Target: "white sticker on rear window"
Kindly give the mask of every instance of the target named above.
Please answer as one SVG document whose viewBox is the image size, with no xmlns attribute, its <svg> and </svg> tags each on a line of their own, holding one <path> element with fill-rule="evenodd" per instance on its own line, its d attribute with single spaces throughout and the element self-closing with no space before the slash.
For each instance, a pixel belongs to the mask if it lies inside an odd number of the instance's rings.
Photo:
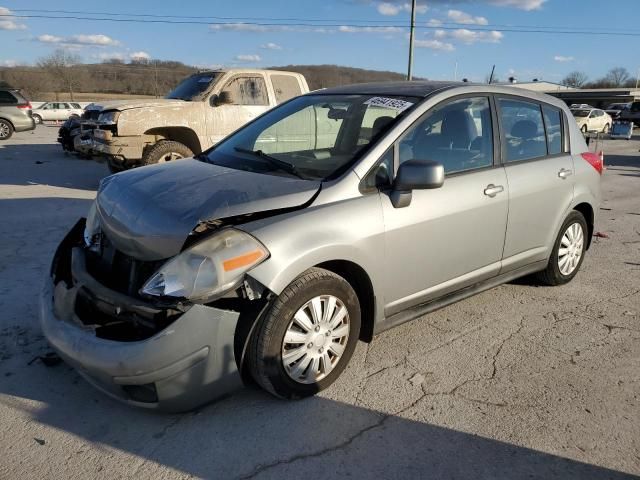
<svg viewBox="0 0 640 480">
<path fill-rule="evenodd" d="M 203 77 L 198 80 L 199 83 L 207 83 L 211 81 L 212 79 L 212 77 Z"/>
<path fill-rule="evenodd" d="M 363 103 L 372 106 L 387 108 L 395 110 L 399 113 L 413 106 L 413 103 L 404 100 L 388 98 L 384 97 L 374 97 Z"/>
</svg>

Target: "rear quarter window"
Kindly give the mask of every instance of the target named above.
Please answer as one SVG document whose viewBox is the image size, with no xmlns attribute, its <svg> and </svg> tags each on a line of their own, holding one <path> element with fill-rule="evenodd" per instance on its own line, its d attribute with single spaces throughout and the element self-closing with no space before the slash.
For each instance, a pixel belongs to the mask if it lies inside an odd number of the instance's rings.
<svg viewBox="0 0 640 480">
<path fill-rule="evenodd" d="M 562 114 L 560 109 L 547 105 L 543 105 L 542 109 L 545 123 L 548 150 L 548 154 L 551 155 L 562 153 Z"/>
<path fill-rule="evenodd" d="M 289 75 L 274 74 L 270 76 L 275 94 L 276 100 L 278 104 L 302 94 L 298 79 L 296 77 Z"/>
<path fill-rule="evenodd" d="M 17 104 L 19 103 L 17 98 L 11 93 L 13 92 L 5 91 L 0 91 L 0 104 L 7 104 L 11 105 L 12 104 Z"/>
</svg>

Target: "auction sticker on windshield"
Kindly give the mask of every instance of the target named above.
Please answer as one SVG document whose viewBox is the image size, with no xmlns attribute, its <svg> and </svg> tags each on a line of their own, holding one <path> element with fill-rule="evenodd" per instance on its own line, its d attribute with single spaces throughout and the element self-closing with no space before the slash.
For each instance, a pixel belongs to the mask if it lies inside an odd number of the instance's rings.
<svg viewBox="0 0 640 480">
<path fill-rule="evenodd" d="M 364 102 L 364 104 L 372 106 L 387 108 L 395 110 L 399 113 L 413 106 L 413 103 L 404 100 L 382 97 L 374 97 Z"/>
</svg>

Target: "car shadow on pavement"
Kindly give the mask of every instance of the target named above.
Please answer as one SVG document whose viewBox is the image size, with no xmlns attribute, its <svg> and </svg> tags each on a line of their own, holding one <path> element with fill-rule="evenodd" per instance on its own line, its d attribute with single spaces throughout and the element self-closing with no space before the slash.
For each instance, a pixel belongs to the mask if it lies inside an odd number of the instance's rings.
<svg viewBox="0 0 640 480">
<path fill-rule="evenodd" d="M 62 442 L 70 452 L 81 445 L 80 456 L 73 460 L 44 456 L 42 461 L 64 463 L 58 468 L 71 468 L 74 463 L 82 466 L 82 472 L 109 470 L 114 448 L 126 455 L 115 463 L 130 462 L 125 475 L 133 478 L 138 475 L 159 477 L 158 472 L 164 467 L 198 477 L 227 479 L 270 478 L 291 478 L 304 472 L 314 472 L 313 478 L 354 478 L 563 479 L 629 479 L 638 477 L 535 450 L 428 423 L 428 419 L 411 419 L 395 414 L 388 414 L 320 397 L 290 402 L 278 400 L 252 388 L 245 388 L 230 397 L 189 413 L 179 414 L 159 414 L 122 405 L 94 390 L 64 363 L 51 368 L 35 363 L 1 380 L 0 406 L 24 417 L 38 437 L 23 439 L 28 448 L 60 449 Z M 415 402 L 433 402 L 441 410 L 444 405 L 427 396 Z M 105 447 L 112 453 L 102 458 Z M 403 409 L 410 415 L 411 408 L 407 406 Z"/>
</svg>

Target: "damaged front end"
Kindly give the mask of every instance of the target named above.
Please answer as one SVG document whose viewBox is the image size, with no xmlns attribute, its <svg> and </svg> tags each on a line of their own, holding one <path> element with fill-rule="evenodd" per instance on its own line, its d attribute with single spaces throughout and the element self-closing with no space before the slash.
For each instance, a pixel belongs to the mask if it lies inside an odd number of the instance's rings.
<svg viewBox="0 0 640 480">
<path fill-rule="evenodd" d="M 182 297 L 140 295 L 140 290 L 162 267 L 175 261 L 139 261 L 114 248 L 105 235 L 100 235 L 87 246 L 86 219 L 81 219 L 70 231 L 57 249 L 41 300 L 41 320 L 44 333 L 53 348 L 91 383 L 111 396 L 131 404 L 170 411 L 182 411 L 190 409 L 233 391 L 242 385 L 240 372 L 248 337 L 257 317 L 266 304 L 266 299 L 254 295 L 248 284 L 233 285 L 233 290 L 224 297 L 207 302 L 194 302 Z"/>
</svg>

